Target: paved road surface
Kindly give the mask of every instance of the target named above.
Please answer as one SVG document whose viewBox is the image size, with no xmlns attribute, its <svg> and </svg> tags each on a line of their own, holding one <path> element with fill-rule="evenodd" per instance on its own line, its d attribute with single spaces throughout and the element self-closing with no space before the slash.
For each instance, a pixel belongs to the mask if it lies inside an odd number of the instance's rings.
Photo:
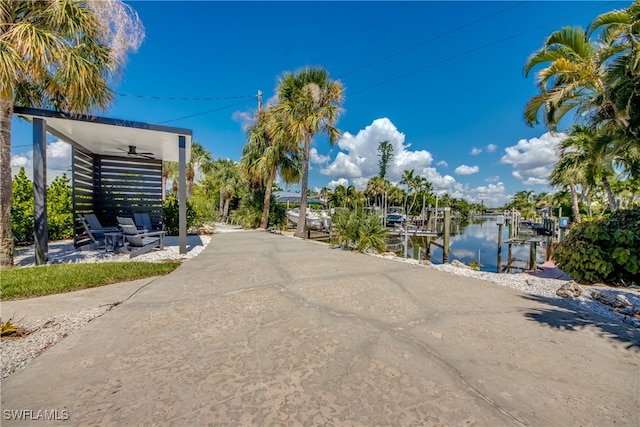
<svg viewBox="0 0 640 427">
<path fill-rule="evenodd" d="M 640 341 L 638 330 L 616 324 L 593 313 L 570 310 L 559 303 L 481 281 L 375 257 L 333 249 L 320 244 L 258 231 L 215 235 L 207 250 L 169 275 L 153 281 L 122 304 L 47 351 L 2 383 L 2 425 L 122 426 L 127 425 L 225 426 L 278 425 L 394 426 L 424 425 L 479 426 L 638 426 L 640 418 Z M 69 420 L 20 422 L 7 419 L 12 411 L 55 411 L 59 418 L 69 415 Z"/>
</svg>

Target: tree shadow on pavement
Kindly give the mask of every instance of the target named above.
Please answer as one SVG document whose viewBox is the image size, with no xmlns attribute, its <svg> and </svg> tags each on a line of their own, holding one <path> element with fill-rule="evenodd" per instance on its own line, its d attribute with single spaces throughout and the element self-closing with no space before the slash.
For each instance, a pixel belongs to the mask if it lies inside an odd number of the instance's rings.
<svg viewBox="0 0 640 427">
<path fill-rule="evenodd" d="M 632 349 L 640 352 L 640 330 L 630 325 L 625 324 L 574 306 L 562 300 L 534 295 L 528 295 L 523 298 L 553 306 L 558 308 L 537 309 L 526 312 L 525 315 L 529 320 L 535 321 L 555 329 L 571 331 L 575 331 L 589 327 L 600 329 L 599 335 L 605 338 L 617 341 L 624 343 L 626 349 Z"/>
</svg>

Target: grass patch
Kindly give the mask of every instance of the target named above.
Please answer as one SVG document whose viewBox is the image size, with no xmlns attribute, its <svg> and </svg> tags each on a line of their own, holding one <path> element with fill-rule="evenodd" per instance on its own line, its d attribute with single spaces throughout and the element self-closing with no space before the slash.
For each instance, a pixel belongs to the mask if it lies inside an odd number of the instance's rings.
<svg viewBox="0 0 640 427">
<path fill-rule="evenodd" d="M 110 263 L 91 263 L 61 264 L 24 268 L 16 268 L 0 271 L 0 300 L 8 300 L 40 296 L 66 292 L 156 276 L 167 275 L 181 264 L 178 260 L 158 263 L 140 262 Z"/>
</svg>

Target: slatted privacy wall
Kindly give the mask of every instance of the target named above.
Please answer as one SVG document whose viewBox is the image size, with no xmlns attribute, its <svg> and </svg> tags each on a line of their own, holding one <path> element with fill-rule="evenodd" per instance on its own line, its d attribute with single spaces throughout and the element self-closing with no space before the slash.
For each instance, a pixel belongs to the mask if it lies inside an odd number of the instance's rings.
<svg viewBox="0 0 640 427">
<path fill-rule="evenodd" d="M 153 159 L 101 156 L 83 152 L 74 147 L 73 166 L 73 182 L 74 216 L 84 213 L 95 213 L 100 220 L 103 226 L 112 226 L 117 224 L 116 216 L 122 216 L 133 217 L 133 213 L 149 213 L 155 229 L 162 229 L 162 161 Z M 76 235 L 75 242 L 76 246 L 82 245 L 87 239 L 79 222 L 76 226 Z"/>
</svg>

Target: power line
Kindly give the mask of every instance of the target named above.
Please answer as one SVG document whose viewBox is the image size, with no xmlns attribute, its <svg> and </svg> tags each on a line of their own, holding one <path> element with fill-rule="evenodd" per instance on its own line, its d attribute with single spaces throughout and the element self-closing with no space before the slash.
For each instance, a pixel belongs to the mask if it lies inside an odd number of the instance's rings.
<svg viewBox="0 0 640 427">
<path fill-rule="evenodd" d="M 540 25 L 529 29 L 477 47 L 421 67 L 400 75 L 380 82 L 355 92 L 349 94 L 350 96 L 354 96 L 378 87 L 409 76 L 444 63 L 451 61 L 478 51 L 524 35 L 542 28 L 554 23 L 561 22 L 568 18 L 576 16 L 589 11 L 594 10 L 613 3 L 617 3 L 617 1 L 613 0 L 591 8 L 580 11 Z"/>
<path fill-rule="evenodd" d="M 338 78 L 342 78 L 354 73 L 365 69 L 412 50 L 439 39 L 482 22 L 529 2 L 531 0 L 526 0 L 511 6 L 460 26 L 445 32 L 401 50 L 386 56 L 340 75 Z"/>
<path fill-rule="evenodd" d="M 348 37 L 337 43 L 333 48 L 329 49 L 329 53 L 334 51 L 359 35 L 370 29 L 374 25 L 380 22 L 387 20 L 390 14 L 400 7 L 405 5 L 407 3 L 403 1 L 397 1 L 394 7 L 390 8 L 387 13 L 384 14 L 374 21 L 363 27 L 359 30 L 353 33 Z"/>
<path fill-rule="evenodd" d="M 126 94 L 120 93 L 116 93 L 117 96 L 128 97 L 132 97 L 148 99 L 168 100 L 187 101 L 205 101 L 224 100 L 246 98 L 256 98 L 256 95 L 241 95 L 237 96 L 215 97 L 169 97 L 146 95 Z"/>
<path fill-rule="evenodd" d="M 222 110 L 236 106 L 242 105 L 247 103 L 253 101 L 253 99 L 247 100 L 237 103 L 202 112 L 189 115 L 173 119 L 162 121 L 157 123 L 157 124 L 161 124 L 178 121 L 181 120 L 198 116 L 203 115 Z M 255 96 L 252 96 L 252 98 L 255 98 Z"/>
</svg>

